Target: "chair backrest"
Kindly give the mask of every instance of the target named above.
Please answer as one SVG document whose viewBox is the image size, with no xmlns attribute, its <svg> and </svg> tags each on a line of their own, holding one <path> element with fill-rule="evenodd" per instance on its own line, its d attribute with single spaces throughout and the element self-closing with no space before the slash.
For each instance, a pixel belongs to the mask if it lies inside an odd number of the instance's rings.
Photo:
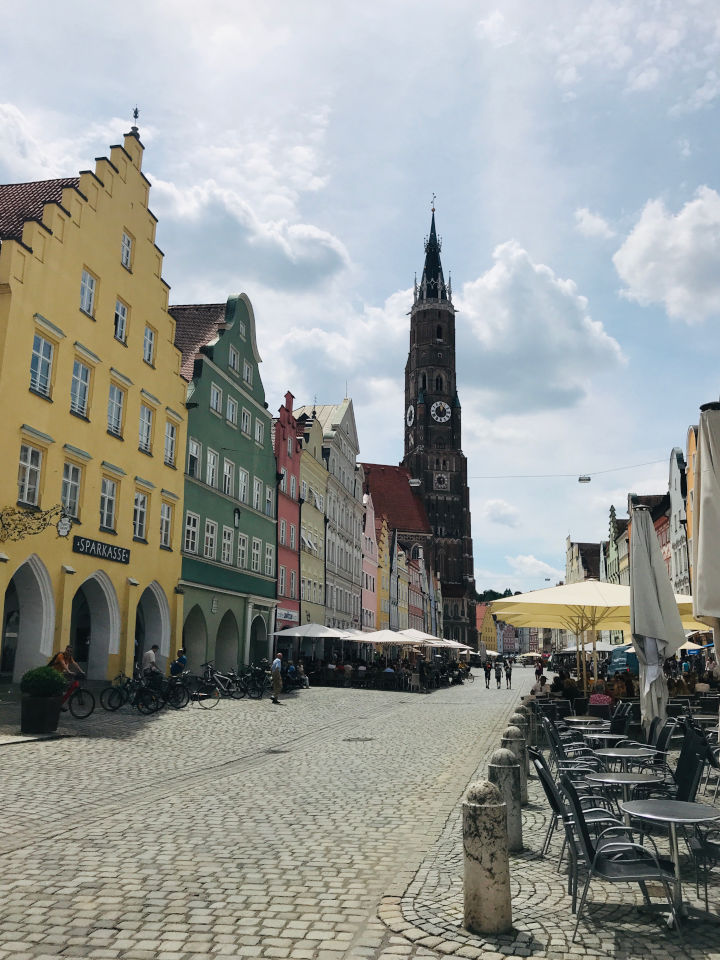
<svg viewBox="0 0 720 960">
<path fill-rule="evenodd" d="M 609 732 L 626 735 L 628 731 L 629 723 L 629 717 L 625 714 L 616 715 L 611 718 Z"/>
<path fill-rule="evenodd" d="M 566 812 L 555 783 L 540 752 L 532 748 L 528 749 L 529 756 L 538 776 L 553 814 L 564 816 Z"/>
<path fill-rule="evenodd" d="M 658 733 L 655 745 L 658 751 L 665 752 L 667 751 L 670 739 L 676 729 L 677 723 L 674 718 L 668 718 L 663 725 Z"/>
<path fill-rule="evenodd" d="M 688 721 L 684 722 L 685 730 L 685 735 L 675 771 L 673 775 L 677 786 L 677 791 L 675 799 L 688 802 L 694 802 L 702 775 L 705 762 L 710 752 L 704 735 L 695 729 Z"/>
<path fill-rule="evenodd" d="M 567 775 L 563 775 L 560 782 L 563 793 L 567 799 L 569 808 L 575 827 L 575 831 L 583 857 L 588 865 L 592 864 L 595 855 L 595 851 L 585 819 L 579 796 L 571 780 Z"/>
<path fill-rule="evenodd" d="M 587 710 L 588 700 L 586 697 L 581 697 L 579 696 L 574 699 L 573 705 L 576 715 L 581 716 L 585 715 Z"/>
<path fill-rule="evenodd" d="M 598 717 L 604 719 L 610 719 L 611 713 L 611 709 L 609 704 L 594 704 L 590 703 L 587 710 L 588 716 Z"/>
<path fill-rule="evenodd" d="M 649 730 L 648 739 L 648 744 L 655 746 L 657 742 L 657 738 L 660 731 L 662 722 L 661 718 L 658 716 L 652 719 Z"/>
</svg>

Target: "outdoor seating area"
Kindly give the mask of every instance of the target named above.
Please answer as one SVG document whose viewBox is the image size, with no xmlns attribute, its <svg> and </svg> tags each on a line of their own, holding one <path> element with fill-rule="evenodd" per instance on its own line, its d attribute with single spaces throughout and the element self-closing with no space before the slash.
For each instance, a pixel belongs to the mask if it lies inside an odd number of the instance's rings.
<svg viewBox="0 0 720 960">
<path fill-rule="evenodd" d="M 601 884 L 639 887 L 651 924 L 656 915 L 682 939 L 690 921 L 704 926 L 720 922 L 720 887 L 712 870 L 720 864 L 720 807 L 715 805 L 720 777 L 716 712 L 714 729 L 709 728 L 698 697 L 683 703 L 683 715 L 651 723 L 647 736 L 632 740 L 619 731 L 605 744 L 612 723 L 630 714 L 620 702 L 609 719 L 575 714 L 560 718 L 551 704 L 538 700 L 525 700 L 531 712 L 529 759 L 545 798 L 546 827 L 540 855 L 555 860 L 557 871 L 567 873 L 567 888 L 575 920 L 573 940 L 585 922 L 592 923 L 593 890 Z M 628 895 L 618 890 L 618 905 Z"/>
</svg>

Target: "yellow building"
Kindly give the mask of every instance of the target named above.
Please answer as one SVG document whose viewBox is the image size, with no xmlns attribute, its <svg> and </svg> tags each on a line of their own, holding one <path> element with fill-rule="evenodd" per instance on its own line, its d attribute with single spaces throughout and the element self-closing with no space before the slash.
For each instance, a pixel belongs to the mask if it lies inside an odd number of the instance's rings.
<svg viewBox="0 0 720 960">
<path fill-rule="evenodd" d="M 298 428 L 302 429 L 300 471 L 300 488 L 303 495 L 303 502 L 301 508 L 300 543 L 300 623 L 325 623 L 325 506 L 327 495 L 328 470 L 322 455 L 323 443 L 323 427 L 318 419 L 302 414 L 298 419 Z M 311 642 L 304 652 L 312 648 Z"/>
<path fill-rule="evenodd" d="M 378 561 L 377 586 L 377 608 L 376 629 L 381 630 L 390 628 L 390 536 L 386 517 L 380 517 L 376 516 L 376 530 Z"/>
<path fill-rule="evenodd" d="M 6 468 L 0 479 L 0 591 L 3 604 L 0 673 L 17 681 L 28 668 L 45 663 L 53 652 L 69 644 L 90 678 L 101 679 L 132 670 L 133 663 L 153 642 L 160 645 L 159 665 L 164 668 L 182 615 L 182 596 L 174 592 L 180 573 L 181 507 L 185 442 L 185 385 L 179 375 L 180 353 L 174 345 L 174 322 L 167 312 L 168 288 L 161 275 L 163 255 L 155 244 L 156 219 L 148 208 L 149 183 L 141 171 L 143 148 L 135 128 L 94 167 L 73 178 L 0 186 L 0 403 L 4 414 L 0 433 Z M 56 524 L 62 510 L 73 522 Z"/>
<path fill-rule="evenodd" d="M 486 650 L 497 652 L 497 631 L 495 621 L 488 607 L 486 605 L 479 633 L 479 640 L 485 644 Z"/>
<path fill-rule="evenodd" d="M 697 439 L 698 425 L 692 425 L 688 428 L 686 456 L 686 508 L 687 554 L 689 561 L 690 592 L 692 592 L 693 580 L 693 533 L 694 511 L 694 494 L 696 467 Z"/>
<path fill-rule="evenodd" d="M 398 545 L 397 550 L 397 573 L 398 579 L 397 590 L 398 630 L 406 630 L 409 626 L 408 606 L 409 584 L 409 575 L 407 555 Z"/>
</svg>

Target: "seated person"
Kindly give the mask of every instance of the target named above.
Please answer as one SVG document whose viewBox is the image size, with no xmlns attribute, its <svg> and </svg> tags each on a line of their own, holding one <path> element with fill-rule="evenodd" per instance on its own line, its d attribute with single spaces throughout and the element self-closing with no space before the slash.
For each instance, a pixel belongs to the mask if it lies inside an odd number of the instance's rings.
<svg viewBox="0 0 720 960">
<path fill-rule="evenodd" d="M 589 704 L 593 704 L 611 706 L 613 699 L 606 691 L 605 684 L 600 681 L 593 684 L 589 700 Z"/>
<path fill-rule="evenodd" d="M 298 677 L 303 687 L 308 688 L 310 687 L 309 679 L 305 672 L 304 665 L 301 660 L 298 665 Z"/>
<path fill-rule="evenodd" d="M 547 686 L 547 678 L 542 674 L 531 689 L 531 695 L 538 697 L 547 697 L 549 694 L 549 689 Z"/>
<path fill-rule="evenodd" d="M 626 697 L 626 687 L 621 674 L 618 670 L 614 676 L 613 686 L 611 691 L 615 699 L 622 699 Z"/>
<path fill-rule="evenodd" d="M 684 677 L 681 675 L 676 679 L 675 688 L 675 696 L 689 696 L 690 692 L 688 685 Z"/>
<path fill-rule="evenodd" d="M 633 675 L 627 670 L 623 678 L 625 689 L 625 698 L 632 698 L 636 696 L 635 689 L 635 684 Z"/>
</svg>

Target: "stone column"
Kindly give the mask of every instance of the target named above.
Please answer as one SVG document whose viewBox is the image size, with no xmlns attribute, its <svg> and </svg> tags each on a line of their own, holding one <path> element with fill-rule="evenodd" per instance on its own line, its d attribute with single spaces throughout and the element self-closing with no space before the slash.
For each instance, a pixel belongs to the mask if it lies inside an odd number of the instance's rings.
<svg viewBox="0 0 720 960">
<path fill-rule="evenodd" d="M 470 785 L 463 802 L 464 900 L 464 927 L 480 934 L 502 934 L 511 931 L 512 923 L 506 806 L 497 787 L 488 781 L 482 780 Z"/>
<path fill-rule="evenodd" d="M 508 749 L 514 754 L 520 766 L 521 790 L 521 803 L 524 807 L 528 802 L 527 776 L 526 757 L 526 743 L 521 730 L 517 727 L 513 726 L 509 726 L 504 733 L 501 740 L 501 747 Z"/>
<path fill-rule="evenodd" d="M 502 748 L 495 751 L 491 756 L 488 767 L 488 780 L 497 786 L 506 805 L 507 811 L 508 846 L 509 851 L 514 852 L 523 850 L 521 799 L 521 782 L 520 765 L 515 756 L 511 751 Z"/>
</svg>

